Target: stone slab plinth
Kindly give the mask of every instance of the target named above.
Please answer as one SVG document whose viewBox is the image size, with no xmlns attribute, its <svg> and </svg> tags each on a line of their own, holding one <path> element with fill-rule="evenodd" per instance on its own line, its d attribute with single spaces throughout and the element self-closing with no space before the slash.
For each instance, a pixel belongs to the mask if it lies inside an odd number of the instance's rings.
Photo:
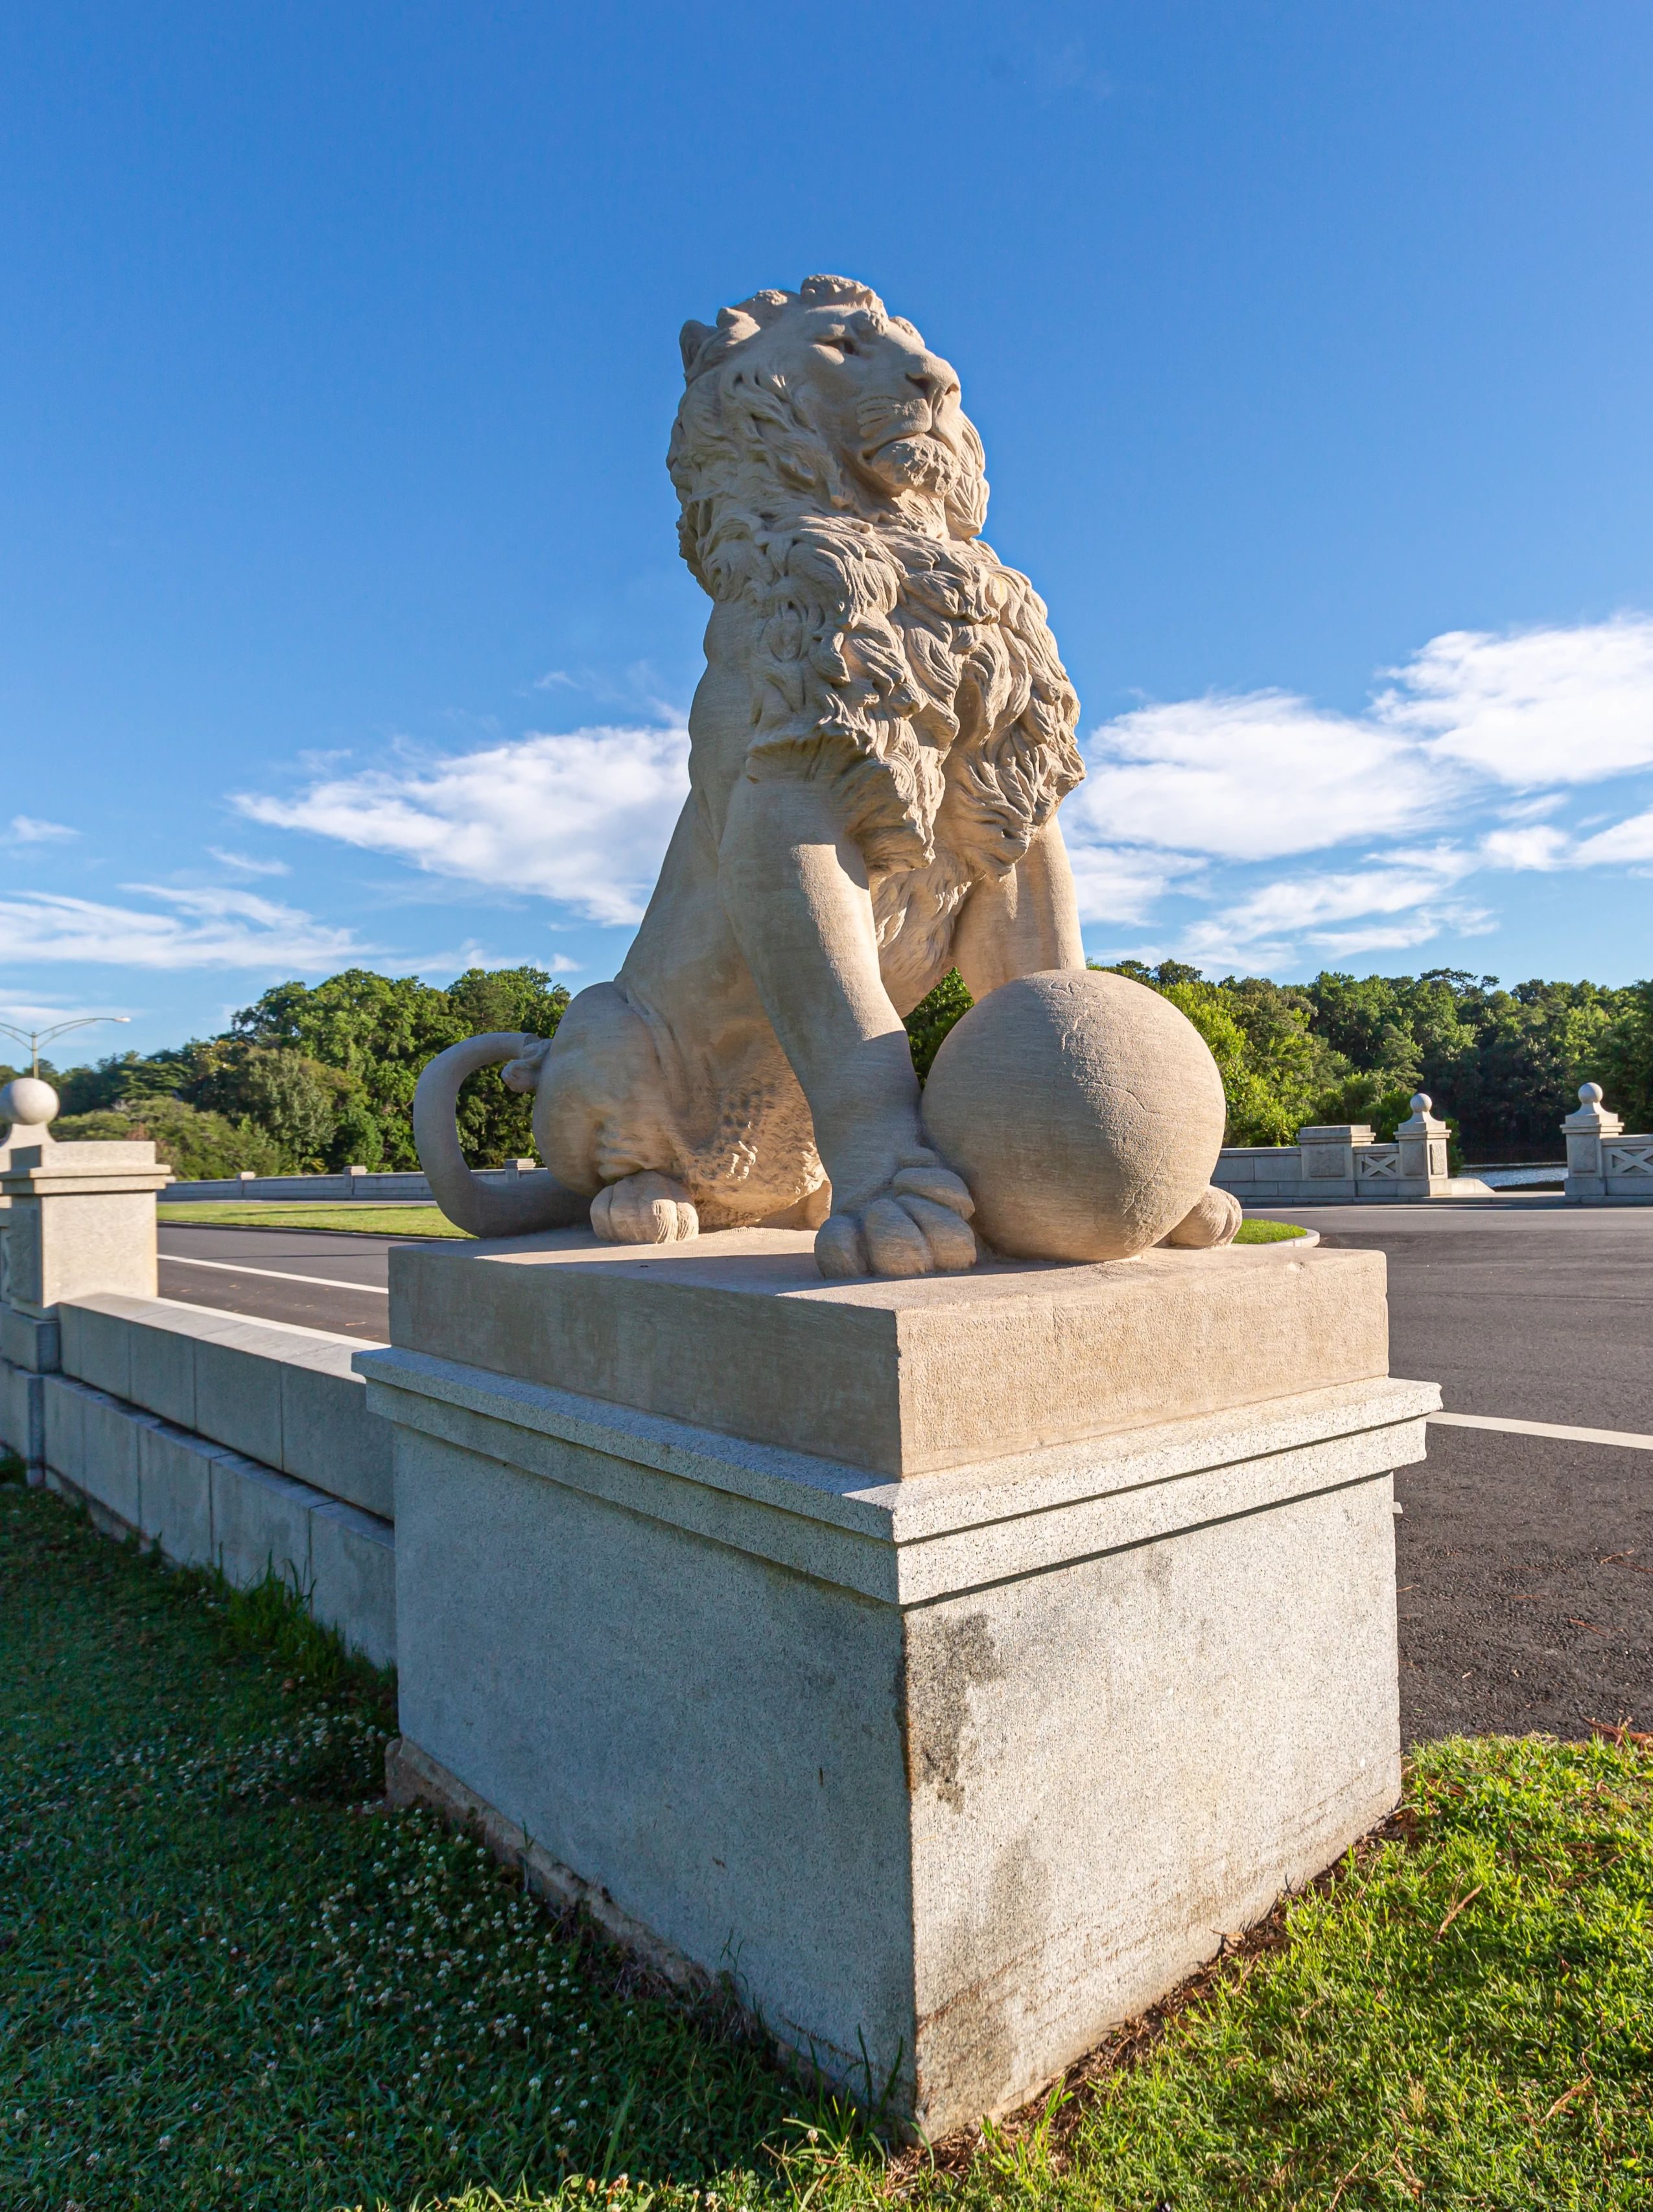
<svg viewBox="0 0 1653 2212">
<path fill-rule="evenodd" d="M 1286 1257 L 1276 1247 L 1149 1252 L 1131 1261 L 1086 1266 L 995 1263 L 960 1276 L 826 1283 L 817 1271 L 809 1233 L 756 1231 L 722 1233 L 672 1247 L 611 1246 L 575 1230 L 490 1243 L 414 1245 L 390 1255 L 392 1343 L 768 1443 L 829 1455 L 888 1475 L 908 1476 L 1157 1419 L 1200 1413 L 1388 1371 L 1384 1261 L 1381 1254 L 1317 1250 Z"/>
<path fill-rule="evenodd" d="M 392 1255 L 392 1348 L 357 1354 L 373 1408 L 394 1423 L 402 1788 L 487 1811 L 535 1863 L 688 1968 L 727 1973 L 775 2033 L 859 2087 L 893 2075 L 904 2110 L 931 2132 L 1012 2107 L 1324 1866 L 1393 1806 L 1400 1785 L 1390 1471 L 1420 1458 L 1435 1387 L 1388 1378 L 1382 1255 L 1336 1251 L 1166 1252 L 1099 1267 L 988 1267 L 970 1278 L 824 1285 L 803 1237 L 751 1231 L 654 1252 L 618 1251 L 570 1233 L 507 1247 L 424 1248 Z"/>
</svg>

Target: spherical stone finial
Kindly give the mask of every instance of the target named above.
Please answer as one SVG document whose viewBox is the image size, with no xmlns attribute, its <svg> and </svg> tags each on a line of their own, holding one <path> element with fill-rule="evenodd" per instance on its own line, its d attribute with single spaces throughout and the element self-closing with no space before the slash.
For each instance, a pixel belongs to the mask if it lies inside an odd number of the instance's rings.
<svg viewBox="0 0 1653 2212">
<path fill-rule="evenodd" d="M 1432 1100 L 1430 1095 L 1419 1092 L 1412 1095 L 1408 1102 L 1411 1113 L 1415 1116 L 1427 1115 L 1432 1108 Z"/>
<path fill-rule="evenodd" d="M 1182 1223 L 1208 1189 L 1223 1139 L 1225 1108 L 1221 1079 L 1209 1049 L 1194 1025 L 1168 999 L 1126 978 L 1097 970 L 1059 970 L 1024 976 L 994 989 L 955 1025 L 939 1050 L 923 1095 L 924 1128 L 945 1160 L 963 1178 L 975 1202 L 975 1224 L 991 1248 L 1007 1257 L 1091 1263 L 1133 1257 Z"/>
<path fill-rule="evenodd" d="M 0 1091 L 0 1121 L 9 1121 L 12 1126 L 14 1139 L 20 1130 L 46 1128 L 58 1115 L 60 1102 L 55 1090 L 46 1082 L 29 1075 L 14 1079 Z"/>
<path fill-rule="evenodd" d="M 1577 1094 L 1582 1105 L 1588 1107 L 1600 1105 L 1604 1097 L 1603 1087 L 1591 1080 L 1581 1085 Z"/>
</svg>

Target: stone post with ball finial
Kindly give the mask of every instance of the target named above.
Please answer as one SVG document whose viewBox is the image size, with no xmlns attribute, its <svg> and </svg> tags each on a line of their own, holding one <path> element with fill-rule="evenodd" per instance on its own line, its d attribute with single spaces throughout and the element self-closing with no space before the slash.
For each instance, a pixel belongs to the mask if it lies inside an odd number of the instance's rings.
<svg viewBox="0 0 1653 2212">
<path fill-rule="evenodd" d="M 0 1354 L 3 1361 L 5 1439 L 27 1462 L 31 1481 L 43 1476 L 40 1376 L 56 1371 L 59 1363 L 58 1309 L 61 1302 L 105 1291 L 153 1298 L 157 1293 L 155 1193 L 172 1179 L 172 1170 L 156 1164 L 152 1141 L 57 1143 L 49 1132 L 59 1103 L 52 1087 L 37 1077 L 23 1075 L 0 1089 L 0 1119 L 9 1124 L 0 1153 Z"/>
<path fill-rule="evenodd" d="M 1591 1080 L 1579 1086 L 1579 1107 L 1565 1119 L 1561 1125 L 1566 1145 L 1567 1164 L 1565 1194 L 1566 1200 L 1576 1203 L 1607 1196 L 1602 1141 L 1622 1134 L 1623 1119 L 1604 1105 L 1602 1087 Z"/>
<path fill-rule="evenodd" d="M 1411 1118 L 1397 1125 L 1398 1171 L 1394 1195 L 1401 1200 L 1423 1200 L 1449 1195 L 1450 1129 L 1447 1122 L 1433 1115 L 1431 1096 L 1419 1092 L 1410 1097 Z"/>
</svg>

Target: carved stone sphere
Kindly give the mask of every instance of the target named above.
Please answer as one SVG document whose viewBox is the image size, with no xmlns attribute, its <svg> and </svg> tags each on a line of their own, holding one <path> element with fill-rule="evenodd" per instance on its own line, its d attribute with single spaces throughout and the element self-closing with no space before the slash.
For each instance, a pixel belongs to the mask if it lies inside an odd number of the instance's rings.
<svg viewBox="0 0 1653 2212">
<path fill-rule="evenodd" d="M 1126 1259 L 1155 1243 L 1185 1218 L 1207 1190 L 1223 1141 L 1225 1112 L 1221 1076 L 1200 1032 L 1167 998 L 1128 979 L 1104 972 L 1059 970 L 1018 979 L 993 992 L 956 1024 L 937 1054 L 924 1093 L 924 1122 L 930 1141 L 965 1182 L 977 1204 L 974 1224 L 988 1246 L 1007 1257 L 1079 1262 Z"/>
<path fill-rule="evenodd" d="M 0 1121 L 9 1122 L 15 1127 L 43 1127 L 51 1123 L 58 1111 L 59 1099 L 53 1087 L 39 1079 L 25 1075 L 15 1078 L 0 1090 Z"/>
</svg>

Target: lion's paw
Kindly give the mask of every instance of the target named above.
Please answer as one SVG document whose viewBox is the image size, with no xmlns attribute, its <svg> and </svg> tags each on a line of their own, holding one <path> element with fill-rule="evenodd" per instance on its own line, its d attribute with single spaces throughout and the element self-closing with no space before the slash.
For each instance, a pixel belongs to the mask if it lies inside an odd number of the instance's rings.
<svg viewBox="0 0 1653 2212">
<path fill-rule="evenodd" d="M 1231 1243 L 1243 1220 L 1243 1209 L 1239 1200 L 1229 1192 L 1211 1185 L 1190 1211 L 1163 1240 L 1166 1244 L 1181 1248 L 1212 1249 Z"/>
<path fill-rule="evenodd" d="M 909 1156 L 881 1193 L 856 1210 L 833 1212 L 816 1235 L 815 1254 L 821 1273 L 830 1279 L 873 1276 L 903 1278 L 969 1268 L 977 1259 L 976 1240 L 967 1222 L 975 1204 L 962 1180 L 928 1154 Z"/>
<path fill-rule="evenodd" d="M 600 1241 L 627 1244 L 659 1244 L 687 1241 L 699 1235 L 698 1216 L 685 1186 L 656 1171 L 641 1171 L 604 1188 L 591 1202 L 591 1226 Z"/>
</svg>

